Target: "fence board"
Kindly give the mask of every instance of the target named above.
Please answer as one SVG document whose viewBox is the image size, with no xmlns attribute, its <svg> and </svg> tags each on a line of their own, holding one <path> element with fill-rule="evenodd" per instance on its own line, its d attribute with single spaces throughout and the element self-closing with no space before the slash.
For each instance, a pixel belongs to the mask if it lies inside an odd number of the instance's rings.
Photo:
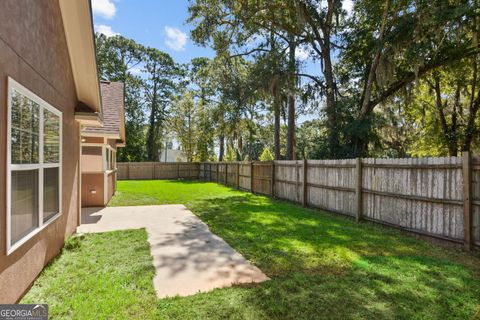
<svg viewBox="0 0 480 320">
<path fill-rule="evenodd" d="M 272 195 L 271 190 L 272 192 L 272 162 L 253 162 L 253 192 L 256 193 L 266 195 Z"/>
</svg>

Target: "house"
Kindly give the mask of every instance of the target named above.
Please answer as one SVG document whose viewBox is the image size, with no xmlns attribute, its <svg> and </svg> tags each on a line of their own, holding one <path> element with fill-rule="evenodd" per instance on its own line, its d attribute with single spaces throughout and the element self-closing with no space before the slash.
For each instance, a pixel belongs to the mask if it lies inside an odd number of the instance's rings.
<svg viewBox="0 0 480 320">
<path fill-rule="evenodd" d="M 182 150 L 174 149 L 168 148 L 170 149 L 164 149 L 162 150 L 159 158 L 159 162 L 163 162 L 167 163 L 172 162 L 186 162 L 187 160 Z"/>
<path fill-rule="evenodd" d="M 124 94 L 124 88 L 123 83 L 115 82 L 102 81 L 100 85 L 102 98 L 103 114 L 103 122 L 101 126 L 86 126 L 82 131 L 82 206 L 87 207 L 106 206 L 109 201 L 116 191 L 117 174 L 116 161 L 117 148 L 124 146 L 125 142 Z"/>
<path fill-rule="evenodd" d="M 75 231 L 80 222 L 81 202 L 81 137 L 85 135 L 81 126 L 102 126 L 102 102 L 97 70 L 91 8 L 89 0 L 6 0 L 0 2 L 0 303 L 14 303 L 21 297 L 48 262 L 58 254 L 66 238 Z M 106 138 L 106 144 L 123 138 Z"/>
</svg>

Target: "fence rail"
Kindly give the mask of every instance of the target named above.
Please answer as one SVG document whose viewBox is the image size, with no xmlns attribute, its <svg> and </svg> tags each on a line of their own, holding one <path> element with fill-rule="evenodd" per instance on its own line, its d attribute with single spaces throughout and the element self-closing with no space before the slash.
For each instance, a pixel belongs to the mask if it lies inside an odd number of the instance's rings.
<svg viewBox="0 0 480 320">
<path fill-rule="evenodd" d="M 306 207 L 314 207 L 350 216 L 358 220 L 369 220 L 421 234 L 465 244 L 467 250 L 474 246 L 480 246 L 480 156 L 471 156 L 467 152 L 460 157 L 403 159 L 377 159 L 317 160 L 254 162 L 204 163 L 118 163 L 119 179 L 196 179 L 215 182 L 248 191 L 298 203 Z"/>
</svg>

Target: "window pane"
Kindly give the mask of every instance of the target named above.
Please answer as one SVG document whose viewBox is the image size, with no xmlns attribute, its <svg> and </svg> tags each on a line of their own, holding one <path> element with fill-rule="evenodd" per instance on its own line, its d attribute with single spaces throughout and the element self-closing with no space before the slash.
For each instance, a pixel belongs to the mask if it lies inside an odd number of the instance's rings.
<svg viewBox="0 0 480 320">
<path fill-rule="evenodd" d="M 14 244 L 20 240 L 34 229 L 38 227 L 39 223 L 38 218 L 38 170 L 29 170 L 25 171 L 11 171 L 11 243 Z"/>
<path fill-rule="evenodd" d="M 60 159 L 60 118 L 56 115 L 52 113 L 47 110 L 44 110 L 44 163 L 59 163 Z"/>
<path fill-rule="evenodd" d="M 12 126 L 11 142 L 12 156 L 12 164 L 25 164 L 38 163 L 39 147 L 39 112 L 40 108 L 38 104 L 34 102 L 12 89 L 12 104 L 11 108 L 12 114 L 11 120 Z"/>
<path fill-rule="evenodd" d="M 59 168 L 45 168 L 44 171 L 44 191 L 43 200 L 44 212 L 43 219 L 45 223 L 47 221 L 58 213 L 59 213 Z"/>
</svg>

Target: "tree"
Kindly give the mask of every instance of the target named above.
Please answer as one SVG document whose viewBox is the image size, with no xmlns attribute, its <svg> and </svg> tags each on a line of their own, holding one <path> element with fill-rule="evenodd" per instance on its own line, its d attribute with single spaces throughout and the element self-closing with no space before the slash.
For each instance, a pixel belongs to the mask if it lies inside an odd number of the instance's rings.
<svg viewBox="0 0 480 320">
<path fill-rule="evenodd" d="M 142 89 L 144 85 L 143 79 L 132 73 L 134 68 L 138 67 L 144 59 L 144 52 L 145 48 L 131 40 L 121 36 L 107 37 L 104 34 L 96 33 L 97 63 L 100 76 L 103 80 L 119 81 L 124 83 L 126 144 L 124 148 L 120 148 L 117 155 L 117 161 L 143 161 L 147 158 L 145 145 L 146 147 L 144 108 L 144 97 Z"/>
<path fill-rule="evenodd" d="M 350 31 L 344 35 L 344 50 L 340 53 L 341 69 L 347 73 L 349 79 L 357 79 L 351 92 L 355 93 L 358 107 L 353 125 L 356 130 L 351 130 L 347 140 L 353 147 L 352 156 L 367 155 L 369 141 L 372 134 L 375 107 L 387 103 L 398 95 L 415 81 L 440 68 L 473 56 L 478 54 L 478 45 L 473 41 L 475 32 L 464 32 L 472 29 L 472 25 L 476 25 L 475 5 L 467 1 L 384 1 L 381 7 L 374 0 L 360 0 L 355 5 L 355 12 L 349 21 Z"/>
<path fill-rule="evenodd" d="M 178 102 L 174 103 L 174 107 L 170 118 L 170 122 L 172 129 L 181 145 L 188 162 L 192 162 L 196 154 L 196 150 L 198 137 L 198 133 L 196 120 L 197 116 L 197 109 L 192 96 L 191 92 L 186 92 Z"/>
<path fill-rule="evenodd" d="M 147 141 L 147 159 L 150 161 L 157 161 L 162 147 L 162 134 L 165 128 L 164 126 L 168 116 L 169 107 L 172 105 L 172 100 L 179 86 L 179 81 L 184 73 L 181 67 L 167 54 L 157 49 L 151 48 L 147 48 L 145 52 L 146 58 L 143 69 L 145 76 L 144 88 L 145 92 L 146 105 L 149 111 Z"/>
</svg>

